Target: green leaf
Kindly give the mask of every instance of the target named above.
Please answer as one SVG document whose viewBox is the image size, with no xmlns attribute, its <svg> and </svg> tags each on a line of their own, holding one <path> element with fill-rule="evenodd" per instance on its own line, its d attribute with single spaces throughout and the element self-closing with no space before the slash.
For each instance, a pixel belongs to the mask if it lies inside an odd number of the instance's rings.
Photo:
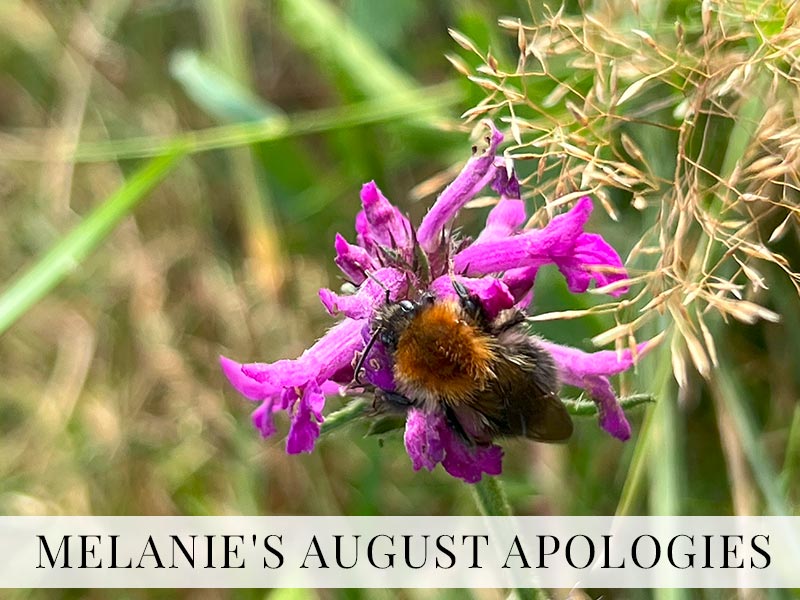
<svg viewBox="0 0 800 600">
<path fill-rule="evenodd" d="M 327 416 L 321 426 L 320 435 L 325 435 L 343 427 L 362 417 L 369 402 L 366 398 L 356 398 L 347 404 L 341 409 L 332 413 Z"/>
<path fill-rule="evenodd" d="M 395 414 L 395 415 L 382 416 L 373 420 L 365 436 L 375 436 L 380 435 L 401 429 L 404 427 L 406 419 L 404 415 Z"/>
</svg>

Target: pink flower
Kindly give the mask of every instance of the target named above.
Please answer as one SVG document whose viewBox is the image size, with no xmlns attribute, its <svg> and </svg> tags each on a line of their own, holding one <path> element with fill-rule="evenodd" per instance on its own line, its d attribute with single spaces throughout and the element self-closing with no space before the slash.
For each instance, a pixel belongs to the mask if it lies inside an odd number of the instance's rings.
<svg viewBox="0 0 800 600">
<path fill-rule="evenodd" d="M 223 371 L 240 394 L 260 403 L 253 415 L 254 424 L 264 437 L 275 434 L 273 413 L 286 410 L 291 419 L 286 452 L 311 452 L 319 433 L 326 390 L 351 383 L 354 376 L 353 367 L 371 337 L 370 324 L 375 314 L 387 301 L 394 302 L 418 298 L 421 293 L 432 293 L 439 298 L 454 296 L 453 277 L 478 298 L 490 319 L 506 308 L 525 307 L 531 300 L 536 275 L 540 266 L 554 263 L 564 276 L 571 292 L 585 292 L 593 280 L 598 287 L 627 278 L 619 255 L 600 235 L 583 231 L 593 207 L 590 199 L 584 196 L 569 210 L 553 218 L 543 229 L 520 230 L 526 220 L 524 203 L 519 199 L 519 183 L 506 161 L 495 156 L 503 135 L 490 124 L 489 148 L 470 159 L 462 171 L 438 198 L 415 232 L 404 215 L 386 199 L 373 181 L 364 185 L 361 192 L 363 210 L 356 216 L 356 244 L 350 244 L 338 233 L 335 240 L 336 262 L 348 280 L 359 287 L 353 295 L 340 295 L 326 289 L 320 290 L 320 299 L 328 312 L 345 318 L 297 359 L 243 365 L 221 357 Z M 503 450 L 495 444 L 469 444 L 449 426 L 442 413 L 414 408 L 407 411 L 405 446 L 415 470 L 432 469 L 440 462 L 447 472 L 472 484 L 484 474 L 500 474 Z M 607 377 L 632 367 L 634 357 L 627 351 L 619 354 L 609 351 L 590 353 L 544 341 L 541 346 L 552 355 L 563 383 L 584 388 L 597 405 L 601 427 L 620 440 L 629 439 L 631 430 Z M 451 225 L 461 208 L 488 185 L 501 195 L 499 201 L 489 214 L 483 231 L 472 244 L 456 238 Z M 364 364 L 363 381 L 387 392 L 394 389 L 392 360 L 379 341 L 375 341 Z M 643 355 L 651 346 L 642 343 L 637 354 Z M 616 288 L 613 295 L 625 294 L 626 288 Z"/>
</svg>

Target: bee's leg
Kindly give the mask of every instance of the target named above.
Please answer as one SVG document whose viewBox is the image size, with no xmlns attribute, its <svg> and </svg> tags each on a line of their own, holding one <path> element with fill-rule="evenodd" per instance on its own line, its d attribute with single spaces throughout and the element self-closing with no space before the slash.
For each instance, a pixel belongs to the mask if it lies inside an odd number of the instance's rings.
<svg viewBox="0 0 800 600">
<path fill-rule="evenodd" d="M 376 388 L 374 394 L 373 405 L 373 409 L 377 411 L 381 408 L 390 409 L 394 412 L 404 412 L 414 405 L 413 401 L 396 392 Z"/>
</svg>

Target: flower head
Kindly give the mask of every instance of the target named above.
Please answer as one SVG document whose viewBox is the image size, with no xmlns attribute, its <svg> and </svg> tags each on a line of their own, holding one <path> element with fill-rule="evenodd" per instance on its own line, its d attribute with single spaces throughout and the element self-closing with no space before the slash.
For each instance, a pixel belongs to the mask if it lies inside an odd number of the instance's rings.
<svg viewBox="0 0 800 600">
<path fill-rule="evenodd" d="M 361 191 L 362 210 L 356 217 L 356 244 L 337 234 L 335 241 L 335 261 L 347 279 L 358 287 L 354 294 L 341 295 L 327 289 L 320 290 L 320 298 L 328 313 L 344 318 L 297 359 L 270 363 L 241 364 L 221 357 L 223 371 L 239 393 L 260 404 L 253 414 L 253 423 L 264 437 L 274 434 L 273 413 L 286 410 L 291 420 L 286 449 L 288 453 L 311 452 L 319 433 L 326 393 L 344 390 L 355 379 L 354 364 L 363 365 L 363 384 L 388 393 L 395 389 L 392 355 L 373 335 L 373 319 L 386 302 L 394 303 L 427 295 L 440 299 L 455 296 L 454 279 L 478 300 L 489 319 L 508 309 L 528 306 L 539 267 L 554 263 L 565 278 L 570 292 L 585 292 L 593 280 L 598 287 L 627 278 L 619 255 L 600 235 L 583 231 L 593 207 L 590 198 L 583 197 L 569 210 L 555 217 L 542 229 L 522 229 L 527 215 L 511 165 L 495 153 L 504 136 L 491 124 L 487 150 L 472 157 L 451 184 L 441 194 L 415 231 L 406 217 L 388 201 L 373 181 L 364 185 Z M 432 469 L 440 462 L 447 472 L 468 482 L 477 482 L 484 473 L 495 475 L 501 472 L 502 448 L 491 442 L 469 443 L 450 424 L 442 412 L 420 403 L 407 410 L 405 445 L 415 470 Z M 622 441 L 630 437 L 630 427 L 607 377 L 629 368 L 634 363 L 631 351 L 587 353 L 542 340 L 541 345 L 552 357 L 562 382 L 585 389 L 598 406 L 601 427 Z M 463 206 L 488 185 L 501 196 L 488 216 L 485 228 L 474 241 L 459 239 L 451 225 Z M 648 343 L 638 347 L 638 355 L 649 350 Z M 625 293 L 625 287 L 616 287 L 614 295 Z"/>
</svg>

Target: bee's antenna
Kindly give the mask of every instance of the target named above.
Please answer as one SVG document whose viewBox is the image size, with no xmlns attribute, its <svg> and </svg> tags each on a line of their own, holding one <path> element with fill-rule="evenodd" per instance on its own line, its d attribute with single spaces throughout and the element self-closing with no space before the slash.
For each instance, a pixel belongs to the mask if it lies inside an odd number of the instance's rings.
<svg viewBox="0 0 800 600">
<path fill-rule="evenodd" d="M 360 378 L 360 374 L 363 369 L 363 366 L 372 348 L 380 333 L 381 329 L 379 326 L 374 333 L 373 332 L 357 362 L 354 368 L 354 381 L 359 385 L 363 384 Z M 369 271 L 365 271 L 366 276 L 380 287 L 385 293 L 385 303 L 388 304 L 391 302 L 389 288 Z"/>
</svg>

